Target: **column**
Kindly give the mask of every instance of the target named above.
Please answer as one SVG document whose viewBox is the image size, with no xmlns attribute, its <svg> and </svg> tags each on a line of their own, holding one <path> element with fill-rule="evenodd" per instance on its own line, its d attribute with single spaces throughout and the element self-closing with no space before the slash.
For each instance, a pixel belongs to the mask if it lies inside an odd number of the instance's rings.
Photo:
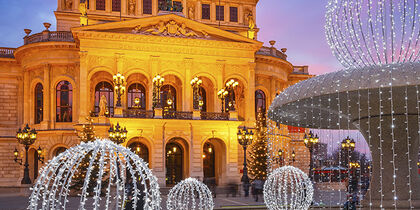
<svg viewBox="0 0 420 210">
<path fill-rule="evenodd" d="M 51 118 L 51 107 L 52 109 L 51 102 L 51 98 L 50 98 L 53 93 L 51 90 L 51 82 L 50 78 L 51 70 L 51 65 L 49 64 L 45 64 L 43 73 L 44 73 L 43 78 L 44 82 L 43 89 L 44 87 L 43 94 L 43 120 L 41 124 L 42 129 L 49 129 L 50 127 L 50 122 L 54 120 L 52 119 Z"/>
<path fill-rule="evenodd" d="M 240 5 L 238 8 L 238 22 L 239 24 L 243 24 L 244 23 L 244 19 L 242 18 L 244 18 L 244 14 L 243 5 Z"/>
<path fill-rule="evenodd" d="M 79 120 L 78 118 L 79 123 L 84 123 L 85 119 L 89 112 L 89 106 L 90 108 L 89 100 L 88 77 L 88 72 L 87 65 L 88 67 L 87 60 L 88 52 L 86 51 L 81 51 L 79 52 L 80 58 L 80 66 L 79 75 L 80 73 L 79 80 L 79 94 L 80 98 L 79 109 Z"/>
<path fill-rule="evenodd" d="M 202 5 L 200 1 L 197 1 L 195 11 L 194 10 L 195 14 L 195 20 L 201 20 L 202 14 Z"/>
<path fill-rule="evenodd" d="M 143 0 L 136 0 L 136 16 L 140 16 L 143 15 L 143 9 L 142 11 L 143 5 L 142 7 L 143 3 Z"/>
<path fill-rule="evenodd" d="M 105 0 L 105 12 L 107 13 L 111 13 L 112 11 L 112 0 Z"/>
<path fill-rule="evenodd" d="M 271 92 L 267 93 L 270 95 L 266 98 L 268 99 L 266 103 L 267 103 L 266 105 L 266 109 L 268 109 L 268 107 L 272 102 L 274 99 L 276 95 L 276 81 L 272 75 L 270 78 L 270 87 L 269 91 Z"/>
<path fill-rule="evenodd" d="M 23 78 L 24 84 L 24 118 L 23 123 L 25 124 L 30 122 L 30 101 L 28 101 L 32 98 L 30 95 L 30 75 L 28 70 L 24 69 L 24 80 Z"/>
<path fill-rule="evenodd" d="M 184 59 L 185 74 L 185 78 L 183 86 L 184 91 L 183 98 L 183 111 L 190 111 L 192 110 L 191 105 L 193 101 L 192 96 L 192 88 L 190 82 L 192 78 L 192 74 L 191 74 L 193 62 L 193 59 L 187 58 Z"/>
<path fill-rule="evenodd" d="M 223 60 L 218 60 L 216 64 L 217 80 L 216 79 L 217 84 L 213 84 L 215 85 L 215 91 L 214 98 L 215 96 L 214 105 L 215 112 L 221 112 L 222 106 L 221 100 L 219 99 L 217 95 L 218 91 L 224 87 L 225 77 L 224 78 L 225 73 L 224 68 L 225 70 L 225 61 Z"/>
<path fill-rule="evenodd" d="M 157 15 L 159 11 L 158 10 L 158 0 L 153 0 L 152 3 L 152 15 L 155 16 Z"/>
<path fill-rule="evenodd" d="M 248 69 L 248 83 L 247 92 L 245 98 L 245 107 L 246 109 L 245 114 L 245 118 L 248 124 L 248 126 L 253 127 L 253 125 L 255 121 L 255 75 L 255 66 L 256 66 L 255 62 L 249 62 Z"/>
<path fill-rule="evenodd" d="M 189 17 L 188 17 L 188 13 L 187 0 L 182 0 L 183 9 L 183 13 L 185 17 L 191 18 Z"/>
<path fill-rule="evenodd" d="M 164 187 L 166 183 L 165 180 L 166 177 L 165 164 L 165 124 L 156 124 L 156 125 L 153 130 L 153 145 L 154 143 L 153 150 L 151 160 L 153 172 L 156 177 L 158 178 L 158 182 L 161 187 Z"/>
</svg>

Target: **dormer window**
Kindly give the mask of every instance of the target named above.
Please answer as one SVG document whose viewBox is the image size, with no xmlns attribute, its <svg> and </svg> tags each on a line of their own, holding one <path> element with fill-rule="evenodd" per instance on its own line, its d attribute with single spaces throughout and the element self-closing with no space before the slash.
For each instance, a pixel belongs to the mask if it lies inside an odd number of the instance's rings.
<svg viewBox="0 0 420 210">
<path fill-rule="evenodd" d="M 210 20 L 210 5 L 208 4 L 202 4 L 202 19 Z"/>
<path fill-rule="evenodd" d="M 216 6 L 216 20 L 219 21 L 224 21 L 224 6 Z"/>
<path fill-rule="evenodd" d="M 236 7 L 230 7 L 230 22 L 238 22 L 238 8 Z"/>
<path fill-rule="evenodd" d="M 143 0 L 143 14 L 152 14 L 152 0 Z"/>
</svg>

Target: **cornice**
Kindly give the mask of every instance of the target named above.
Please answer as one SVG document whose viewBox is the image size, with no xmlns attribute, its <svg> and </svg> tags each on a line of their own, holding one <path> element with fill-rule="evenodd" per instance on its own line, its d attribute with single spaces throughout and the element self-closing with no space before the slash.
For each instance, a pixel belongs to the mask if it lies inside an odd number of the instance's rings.
<svg viewBox="0 0 420 210">
<path fill-rule="evenodd" d="M 15 54 L 14 54 L 17 61 L 20 61 L 23 56 L 33 50 L 46 50 L 63 49 L 78 50 L 76 43 L 72 42 L 41 42 L 37 43 L 34 43 L 26 45 L 24 45 L 16 49 Z"/>
</svg>

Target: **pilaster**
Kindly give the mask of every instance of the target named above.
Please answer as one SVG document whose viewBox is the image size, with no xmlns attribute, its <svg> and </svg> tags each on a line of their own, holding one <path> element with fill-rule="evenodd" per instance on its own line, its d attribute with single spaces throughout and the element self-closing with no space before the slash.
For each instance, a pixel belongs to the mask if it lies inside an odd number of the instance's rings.
<svg viewBox="0 0 420 210">
<path fill-rule="evenodd" d="M 191 105 L 193 100 L 192 99 L 192 88 L 190 82 L 192 78 L 191 72 L 192 70 L 193 60 L 189 58 L 185 58 L 184 60 L 185 74 L 185 84 L 183 84 L 184 88 L 183 103 L 183 111 L 190 111 L 192 110 Z"/>
<path fill-rule="evenodd" d="M 123 15 L 127 15 L 127 13 L 128 9 L 127 11 L 128 5 L 128 0 L 121 0 L 121 14 Z"/>
<path fill-rule="evenodd" d="M 214 2 L 213 1 L 210 5 L 210 18 L 211 22 L 215 22 L 216 20 L 216 3 Z"/>
<path fill-rule="evenodd" d="M 48 129 L 50 128 L 50 124 L 53 119 L 51 119 L 51 106 L 52 108 L 50 94 L 51 96 L 51 80 L 50 76 L 51 72 L 51 65 L 49 64 L 45 64 L 43 68 L 43 79 L 44 83 L 43 88 L 44 86 L 43 95 L 43 120 L 41 124 L 42 129 Z"/>
<path fill-rule="evenodd" d="M 248 87 L 246 88 L 247 92 L 247 93 L 245 97 L 245 105 L 246 109 L 245 114 L 245 118 L 247 122 L 248 126 L 254 126 L 255 118 L 255 71 L 256 63 L 254 62 L 249 62 L 248 69 Z"/>
<path fill-rule="evenodd" d="M 224 83 L 225 77 L 224 78 L 225 72 L 225 61 L 223 60 L 218 60 L 216 63 L 217 80 L 217 84 L 214 84 L 215 86 L 216 87 L 214 96 L 215 98 L 214 102 L 215 112 L 220 112 L 222 108 L 221 100 L 219 99 L 217 95 L 218 91 L 224 87 Z"/>
<path fill-rule="evenodd" d="M 28 70 L 24 70 L 24 77 L 23 82 L 24 80 L 24 122 L 22 123 L 29 123 L 30 119 L 30 111 L 29 113 L 30 108 L 30 104 L 29 99 L 31 98 L 30 95 L 30 75 Z"/>
<path fill-rule="evenodd" d="M 78 118 L 79 123 L 85 122 L 84 121 L 89 112 L 89 96 L 88 77 L 87 79 L 88 72 L 87 65 L 88 67 L 87 60 L 88 52 L 86 51 L 83 51 L 79 52 L 80 57 L 79 84 L 80 103 L 79 104 L 79 120 Z"/>
</svg>

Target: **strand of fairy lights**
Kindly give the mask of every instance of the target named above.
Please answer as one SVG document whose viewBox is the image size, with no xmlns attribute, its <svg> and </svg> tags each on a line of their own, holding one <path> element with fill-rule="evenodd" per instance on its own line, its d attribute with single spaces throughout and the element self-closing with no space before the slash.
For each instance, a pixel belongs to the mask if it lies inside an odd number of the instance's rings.
<svg viewBox="0 0 420 210">
<path fill-rule="evenodd" d="M 391 120 L 391 124 L 392 148 L 392 156 L 393 176 L 393 189 L 392 191 L 394 195 L 394 206 L 396 210 L 397 208 L 397 199 L 398 199 L 397 195 L 396 178 L 397 178 L 396 174 L 396 170 L 398 170 L 396 167 L 395 162 L 395 158 L 397 155 L 395 152 L 395 143 L 398 141 L 395 139 L 395 135 L 394 130 L 396 126 L 395 123 L 394 111 L 393 94 L 393 82 L 395 79 L 392 74 L 392 70 L 393 69 L 389 70 L 390 76 L 390 96 L 389 101 L 390 99 Z"/>
<path fill-rule="evenodd" d="M 208 210 L 212 210 L 214 207 L 214 205 L 211 191 L 209 189 L 206 185 L 194 178 L 190 177 L 180 182 L 176 185 L 170 190 L 166 204 L 168 210 L 188 209 L 195 210 L 195 209 L 200 210 L 204 209 Z"/>
<path fill-rule="evenodd" d="M 408 201 L 411 209 L 413 208 L 412 201 L 412 197 L 411 178 L 411 170 L 412 172 L 411 163 L 410 146 L 410 140 L 411 138 L 409 132 L 409 121 L 408 112 L 409 114 L 408 105 L 408 86 L 409 84 L 407 76 L 406 78 L 407 84 L 405 88 L 405 96 L 404 94 L 405 100 L 405 119 L 406 129 L 405 127 L 407 138 L 407 158 L 408 170 L 409 174 L 407 178 L 408 178 L 408 183 L 407 183 L 409 195 L 409 197 Z"/>
<path fill-rule="evenodd" d="M 373 147 L 372 149 L 371 138 L 372 138 L 371 133 L 371 127 L 370 123 L 371 119 L 371 112 L 370 97 L 371 93 L 370 89 L 368 89 L 367 98 L 367 107 L 368 119 L 367 124 L 368 130 L 367 128 L 368 138 L 368 144 L 370 152 L 372 153 Z M 372 209 L 372 198 L 371 187 L 372 189 L 371 185 L 368 189 L 369 199 L 369 209 Z M 370 182 L 372 179 L 372 163 L 369 168 L 369 176 Z M 373 156 L 372 159 L 373 161 Z"/>
<path fill-rule="evenodd" d="M 380 192 L 381 196 L 380 197 L 380 208 L 384 207 L 383 206 L 383 196 L 384 198 L 383 189 L 383 155 L 382 144 L 384 140 L 383 141 L 382 134 L 382 121 L 383 121 L 382 117 L 383 113 L 382 108 L 383 108 L 382 103 L 382 89 L 383 85 L 381 85 L 381 87 L 379 89 L 379 113 L 379 125 L 377 129 L 379 130 L 379 140 L 380 138 L 379 144 L 380 158 L 380 163 L 379 161 L 380 169 Z"/>
</svg>

